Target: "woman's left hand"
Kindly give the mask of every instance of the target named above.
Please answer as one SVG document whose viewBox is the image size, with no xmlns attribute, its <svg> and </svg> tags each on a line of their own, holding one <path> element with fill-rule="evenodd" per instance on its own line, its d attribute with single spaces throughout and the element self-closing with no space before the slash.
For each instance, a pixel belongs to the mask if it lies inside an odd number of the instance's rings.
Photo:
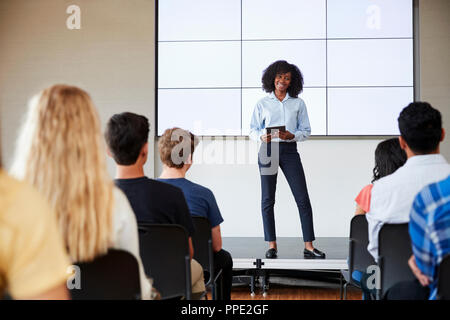
<svg viewBox="0 0 450 320">
<path fill-rule="evenodd" d="M 279 138 L 283 140 L 291 140 L 295 138 L 295 135 L 288 131 L 280 131 L 278 134 Z"/>
</svg>

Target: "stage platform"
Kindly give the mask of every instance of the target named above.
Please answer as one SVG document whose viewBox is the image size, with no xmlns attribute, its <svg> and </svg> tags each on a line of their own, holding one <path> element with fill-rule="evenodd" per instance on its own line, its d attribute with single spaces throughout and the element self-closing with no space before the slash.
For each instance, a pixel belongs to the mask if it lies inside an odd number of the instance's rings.
<svg viewBox="0 0 450 320">
<path fill-rule="evenodd" d="M 326 259 L 305 259 L 303 256 L 304 243 L 302 238 L 294 237 L 281 237 L 277 239 L 278 253 L 278 258 L 274 259 L 265 259 L 265 253 L 268 248 L 268 244 L 263 238 L 251 237 L 223 237 L 223 248 L 231 253 L 233 260 L 234 269 L 250 269 L 255 268 L 254 264 L 258 260 L 262 261 L 261 269 L 268 269 L 308 270 L 336 270 L 347 269 L 348 243 L 348 238 L 340 237 L 327 237 L 317 238 L 314 242 L 314 246 L 326 253 Z"/>
<path fill-rule="evenodd" d="M 233 260 L 233 273 L 237 278 L 242 277 L 250 277 L 250 292 L 254 296 L 255 288 L 259 285 L 262 289 L 263 296 L 268 291 L 270 279 L 289 278 L 300 278 L 311 283 L 338 283 L 342 280 L 340 271 L 348 269 L 347 261 L 348 251 L 348 238 L 342 237 L 325 237 L 317 238 L 314 242 L 314 246 L 326 253 L 326 259 L 307 259 L 303 258 L 304 243 L 302 238 L 296 237 L 281 237 L 277 239 L 278 254 L 278 258 L 274 259 L 265 259 L 265 253 L 268 248 L 268 243 L 261 237 L 223 237 L 223 248 L 231 253 Z"/>
</svg>

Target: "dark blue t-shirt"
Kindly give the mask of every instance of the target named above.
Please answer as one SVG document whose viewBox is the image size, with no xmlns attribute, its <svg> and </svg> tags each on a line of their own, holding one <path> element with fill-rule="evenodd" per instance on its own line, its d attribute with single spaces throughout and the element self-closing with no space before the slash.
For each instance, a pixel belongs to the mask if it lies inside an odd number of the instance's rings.
<svg viewBox="0 0 450 320">
<path fill-rule="evenodd" d="M 192 182 L 184 178 L 178 178 L 174 179 L 157 179 L 160 181 L 180 188 L 183 192 L 189 208 L 191 215 L 204 217 L 208 219 L 212 228 L 220 224 L 224 221 L 222 217 L 216 201 L 214 195 L 211 190 L 198 184 Z"/>
<path fill-rule="evenodd" d="M 189 236 L 192 236 L 194 232 L 194 225 L 184 196 L 182 190 L 171 185 L 144 177 L 130 179 L 114 179 L 115 183 L 126 195 L 135 214 L 138 223 L 142 222 L 162 224 L 177 224 L 186 228 Z"/>
</svg>

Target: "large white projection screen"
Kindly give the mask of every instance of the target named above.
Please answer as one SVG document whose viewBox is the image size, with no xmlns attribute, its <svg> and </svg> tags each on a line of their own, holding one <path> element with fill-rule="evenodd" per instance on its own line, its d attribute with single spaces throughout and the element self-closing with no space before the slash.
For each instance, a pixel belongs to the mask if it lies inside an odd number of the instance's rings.
<svg viewBox="0 0 450 320">
<path fill-rule="evenodd" d="M 257 101 L 267 94 L 261 89 L 261 77 L 265 68 L 275 60 L 285 60 L 298 66 L 304 75 L 304 91 L 299 95 L 306 103 L 313 136 L 381 136 L 398 134 L 396 120 L 401 109 L 414 99 L 413 44 L 413 0 L 167 0 L 157 1 L 157 134 L 161 135 L 166 128 L 177 126 L 187 129 L 200 136 L 248 136 L 251 116 Z"/>
</svg>

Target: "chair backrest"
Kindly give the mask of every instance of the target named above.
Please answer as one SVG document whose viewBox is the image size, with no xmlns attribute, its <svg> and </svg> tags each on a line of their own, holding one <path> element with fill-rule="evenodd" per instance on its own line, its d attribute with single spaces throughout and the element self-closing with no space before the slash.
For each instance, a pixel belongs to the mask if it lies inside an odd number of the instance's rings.
<svg viewBox="0 0 450 320">
<path fill-rule="evenodd" d="M 106 299 L 110 300 L 115 299 L 127 300 L 140 299 L 141 297 L 140 283 L 138 262 L 132 254 L 124 250 L 110 249 L 107 254 L 96 258 L 91 262 L 75 263 L 75 275 L 72 284 L 74 288 L 70 290 L 72 299 L 77 300 L 99 300 Z M 80 288 L 76 287 L 79 280 Z"/>
<path fill-rule="evenodd" d="M 366 272 L 368 266 L 376 264 L 373 258 L 369 252 L 368 253 L 367 247 L 369 242 L 368 237 L 368 225 L 367 220 L 365 215 L 356 215 L 351 219 L 350 230 L 349 255 L 349 272 L 351 276 L 354 270 L 358 270 L 362 272 Z M 350 276 L 350 281 L 353 279 Z"/>
<path fill-rule="evenodd" d="M 450 300 L 450 254 L 449 254 L 444 257 L 439 266 L 438 277 L 438 284 L 437 293 L 438 299 L 445 300 Z"/>
<path fill-rule="evenodd" d="M 415 279 L 415 278 L 408 264 L 408 260 L 412 254 L 411 242 L 408 229 L 408 223 L 401 224 L 384 224 L 379 232 L 378 241 L 378 247 L 379 253 L 378 264 L 380 268 L 380 277 L 381 284 L 380 297 L 382 298 L 389 289 L 395 284 L 402 281 L 410 281 Z"/>
<path fill-rule="evenodd" d="M 214 267 L 213 256 L 212 241 L 211 226 L 209 221 L 206 217 L 194 216 L 192 218 L 195 228 L 195 232 L 192 239 L 194 247 L 194 257 L 202 266 L 204 270 L 208 272 L 210 276 L 214 277 L 213 273 Z"/>
<path fill-rule="evenodd" d="M 140 252 L 146 275 L 154 279 L 153 285 L 160 293 L 162 299 L 168 299 L 178 297 L 184 297 L 189 301 L 191 298 L 191 273 L 188 238 L 187 232 L 183 226 L 172 224 L 158 224 L 138 223 L 139 234 Z"/>
</svg>

